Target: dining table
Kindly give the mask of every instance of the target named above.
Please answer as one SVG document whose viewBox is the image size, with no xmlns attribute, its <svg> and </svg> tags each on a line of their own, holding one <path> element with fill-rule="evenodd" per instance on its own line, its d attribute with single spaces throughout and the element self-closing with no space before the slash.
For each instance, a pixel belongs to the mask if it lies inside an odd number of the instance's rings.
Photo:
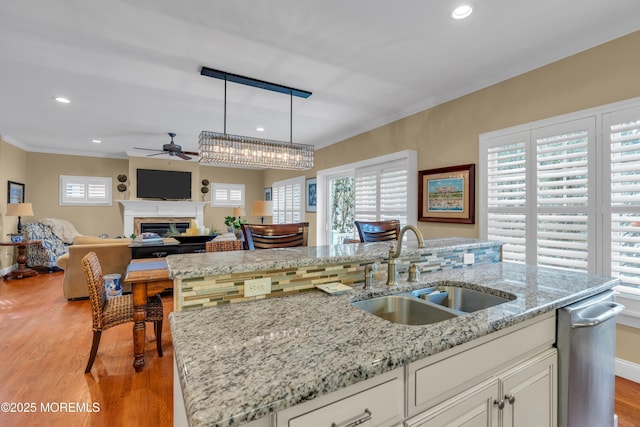
<svg viewBox="0 0 640 427">
<path fill-rule="evenodd" d="M 148 258 L 144 259 L 132 259 L 127 268 L 124 280 L 124 283 L 131 283 L 134 311 L 133 318 L 134 322 L 133 329 L 134 359 L 133 366 L 136 372 L 142 371 L 145 365 L 145 357 L 144 353 L 146 328 L 145 321 L 147 315 L 146 310 L 148 296 L 149 297 L 173 288 L 173 280 L 169 278 L 169 274 L 165 258 Z"/>
</svg>

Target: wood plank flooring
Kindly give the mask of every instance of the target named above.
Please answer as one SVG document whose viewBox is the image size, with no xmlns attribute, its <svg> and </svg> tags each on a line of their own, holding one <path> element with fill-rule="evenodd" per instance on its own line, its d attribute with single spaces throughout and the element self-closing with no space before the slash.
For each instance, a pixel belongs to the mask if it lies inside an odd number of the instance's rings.
<svg viewBox="0 0 640 427">
<path fill-rule="evenodd" d="M 0 402 L 12 402 L 12 408 L 23 412 L 0 412 L 0 426 L 169 426 L 173 425 L 173 389 L 172 366 L 173 352 L 168 316 L 173 306 L 172 295 L 163 295 L 165 318 L 163 329 L 163 358 L 157 356 L 151 324 L 147 326 L 146 365 L 143 371 L 136 374 L 133 369 L 132 324 L 122 325 L 103 332 L 98 355 L 90 374 L 84 374 L 92 337 L 90 304 L 88 300 L 68 302 L 62 295 L 62 272 L 19 280 L 7 281 L 0 280 Z M 619 427 L 640 427 L 640 384 L 616 377 L 616 412 L 619 417 Z"/>
<path fill-rule="evenodd" d="M 90 374 L 84 374 L 92 339 L 91 309 L 89 300 L 68 302 L 62 295 L 62 272 L 24 279 L 0 282 L 0 402 L 12 402 L 15 410 L 35 409 L 35 412 L 0 412 L 0 426 L 173 426 L 173 372 L 172 367 L 173 351 L 168 316 L 173 306 L 173 297 L 163 295 L 165 318 L 163 325 L 163 357 L 159 358 L 156 352 L 152 324 L 147 325 L 146 365 L 143 371 L 136 374 L 132 367 L 133 359 L 132 324 L 120 325 L 103 332 L 98 354 Z M 63 406 L 72 407 L 80 412 L 71 412 Z"/>
</svg>

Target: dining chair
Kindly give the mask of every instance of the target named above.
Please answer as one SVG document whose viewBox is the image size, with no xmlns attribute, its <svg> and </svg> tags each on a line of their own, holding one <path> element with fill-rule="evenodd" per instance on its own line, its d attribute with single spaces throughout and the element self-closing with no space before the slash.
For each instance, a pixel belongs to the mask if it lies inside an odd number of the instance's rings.
<svg viewBox="0 0 640 427">
<path fill-rule="evenodd" d="M 355 221 L 355 224 L 362 242 L 372 242 L 393 240 L 397 240 L 400 233 L 400 224 L 399 220 L 388 220 L 384 221 Z"/>
<path fill-rule="evenodd" d="M 214 240 L 206 241 L 206 252 L 234 251 L 243 249 L 243 242 L 240 240 L 224 240 L 218 241 Z"/>
<path fill-rule="evenodd" d="M 245 248 L 249 250 L 290 247 L 307 246 L 308 242 L 308 236 L 309 222 L 301 222 L 303 223 L 279 224 L 241 224 L 245 239 Z"/>
<path fill-rule="evenodd" d="M 85 370 L 85 374 L 90 372 L 96 356 L 100 341 L 102 331 L 129 322 L 133 322 L 133 301 L 131 293 L 124 295 L 107 298 L 101 265 L 95 252 L 90 252 L 82 258 L 83 269 L 86 277 L 92 310 L 93 328 L 93 342 L 88 362 Z M 147 299 L 147 316 L 145 321 L 153 322 L 158 356 L 162 357 L 161 339 L 162 335 L 163 311 L 162 301 L 159 295 L 155 295 Z"/>
</svg>

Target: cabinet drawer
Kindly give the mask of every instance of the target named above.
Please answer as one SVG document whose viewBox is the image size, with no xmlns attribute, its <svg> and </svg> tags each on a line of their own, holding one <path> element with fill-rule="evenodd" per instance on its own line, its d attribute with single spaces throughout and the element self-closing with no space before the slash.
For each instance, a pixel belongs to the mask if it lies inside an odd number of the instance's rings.
<svg viewBox="0 0 640 427">
<path fill-rule="evenodd" d="M 394 375 L 384 374 L 381 382 L 379 376 L 355 386 L 363 385 L 362 390 L 349 395 L 345 395 L 339 391 L 320 398 L 318 402 L 312 401 L 278 413 L 278 426 L 297 427 L 330 427 L 334 425 L 338 427 L 350 427 L 358 425 L 367 427 L 401 425 L 404 418 L 404 382 L 401 375 L 402 370 L 393 371 Z"/>
</svg>

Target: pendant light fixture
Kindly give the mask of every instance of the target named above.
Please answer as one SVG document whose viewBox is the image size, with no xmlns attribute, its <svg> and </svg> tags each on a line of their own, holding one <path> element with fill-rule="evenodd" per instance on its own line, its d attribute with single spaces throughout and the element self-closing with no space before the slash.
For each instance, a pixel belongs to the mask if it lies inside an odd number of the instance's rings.
<svg viewBox="0 0 640 427">
<path fill-rule="evenodd" d="M 292 143 L 293 95 L 306 98 L 312 93 L 247 77 L 216 70 L 202 66 L 201 75 L 225 80 L 224 105 L 224 133 L 213 132 L 202 130 L 199 139 L 199 163 L 221 166 L 302 170 L 311 169 L 314 165 L 314 145 Z M 226 130 L 226 113 L 227 85 L 228 81 L 286 94 L 290 95 L 290 141 L 288 142 L 228 134 Z"/>
</svg>

